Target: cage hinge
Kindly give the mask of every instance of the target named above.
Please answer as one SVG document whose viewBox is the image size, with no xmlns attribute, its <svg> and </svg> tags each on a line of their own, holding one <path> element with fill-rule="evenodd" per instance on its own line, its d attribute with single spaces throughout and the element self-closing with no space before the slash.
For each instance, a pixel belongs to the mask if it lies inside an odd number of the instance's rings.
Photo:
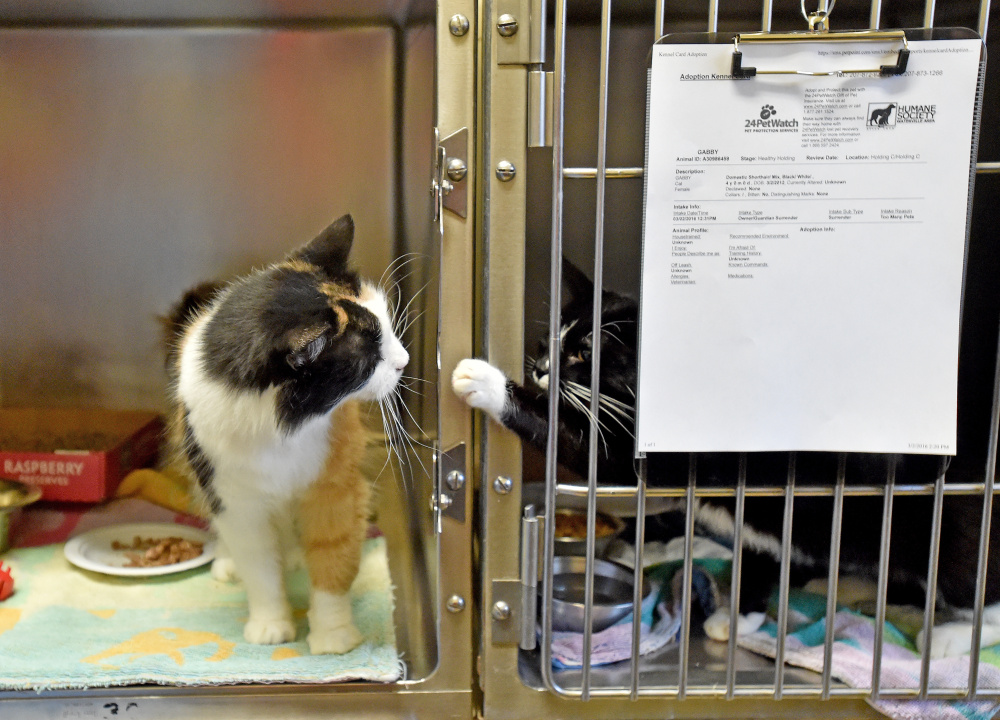
<svg viewBox="0 0 1000 720">
<path fill-rule="evenodd" d="M 435 216 L 435 221 L 439 220 L 443 209 L 447 209 L 463 218 L 467 217 L 468 175 L 470 170 L 468 156 L 468 128 L 463 128 L 436 142 L 435 166 L 432 181 L 432 193 Z M 435 137 L 439 138 L 439 131 L 435 127 Z"/>
<path fill-rule="evenodd" d="M 500 65 L 531 65 L 544 63 L 545 59 L 546 0 L 497 0 L 494 5 L 496 14 L 492 21 L 497 62 Z"/>
<path fill-rule="evenodd" d="M 544 71 L 528 71 L 528 104 L 527 143 L 528 147 L 548 147 L 552 145 L 553 135 L 552 121 L 553 113 L 553 73 Z"/>
<path fill-rule="evenodd" d="M 492 580 L 489 610 L 491 618 L 492 644 L 516 644 L 524 650 L 534 650 L 537 644 L 536 628 L 539 567 L 539 519 L 533 505 L 527 505 L 524 510 L 521 526 L 519 579 Z"/>
</svg>

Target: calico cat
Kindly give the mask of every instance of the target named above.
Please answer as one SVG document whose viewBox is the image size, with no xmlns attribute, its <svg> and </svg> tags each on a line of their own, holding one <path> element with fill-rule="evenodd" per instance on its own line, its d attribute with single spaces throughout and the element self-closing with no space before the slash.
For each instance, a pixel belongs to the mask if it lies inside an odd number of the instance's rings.
<svg viewBox="0 0 1000 720">
<path fill-rule="evenodd" d="M 598 478 L 604 483 L 626 485 L 637 482 L 633 459 L 638 307 L 634 300 L 606 289 L 602 293 Z M 587 477 L 594 284 L 568 261 L 562 273 L 570 295 L 561 315 L 558 459 L 566 468 Z M 980 497 L 948 497 L 944 502 L 938 587 L 941 613 L 955 621 L 933 627 L 932 656 L 967 653 L 971 646 L 970 608 L 974 597 L 981 501 Z M 463 359 L 451 375 L 455 394 L 542 451 L 548 435 L 549 348 L 543 341 L 537 358 L 528 362 L 528 383 L 514 383 L 498 369 L 479 359 Z M 738 634 L 757 630 L 779 576 L 784 498 L 749 497 L 745 503 Z M 903 496 L 895 499 L 890 551 L 890 601 L 922 603 L 929 556 L 932 498 Z M 791 562 L 793 587 L 827 575 L 833 512 L 830 497 L 795 498 Z M 883 503 L 881 497 L 847 497 L 844 504 L 840 573 L 877 578 Z M 889 462 L 896 462 L 897 482 L 933 482 L 941 468 L 938 459 L 921 456 L 890 457 L 854 454 L 846 456 L 846 482 L 885 483 Z M 693 509 L 697 532 L 731 545 L 734 537 L 734 499 L 697 498 Z M 992 522 L 983 644 L 1000 642 L 1000 523 Z M 698 486 L 732 486 L 737 483 L 738 455 L 714 452 L 696 456 Z M 787 453 L 750 453 L 745 468 L 747 485 L 783 485 L 788 471 Z M 652 486 L 686 486 L 689 458 L 685 454 L 649 454 L 646 478 Z M 832 485 L 838 474 L 838 456 L 827 453 L 797 453 L 796 478 L 801 485 Z M 667 540 L 679 525 L 668 513 L 648 519 L 645 538 Z M 729 639 L 729 608 L 720 608 L 703 623 L 706 634 L 717 640 Z M 683 501 L 677 501 L 674 511 L 683 510 Z"/>
<path fill-rule="evenodd" d="M 219 539 L 219 552 L 211 571 L 220 580 L 242 579 L 250 608 L 243 635 L 251 643 L 274 644 L 293 640 L 295 629 L 284 588 L 282 552 L 297 528 L 311 583 L 308 644 L 312 653 L 346 653 L 363 640 L 353 623 L 348 592 L 357 572 L 368 525 L 370 485 L 359 469 L 367 440 L 358 401 L 385 401 L 395 390 L 409 358 L 394 331 L 388 302 L 381 288 L 360 279 L 347 263 L 354 236 L 354 221 L 346 214 L 282 261 L 225 284 L 204 284 L 187 293 L 165 321 L 168 338 L 167 367 L 173 399 L 169 430 L 174 465 L 192 479 Z"/>
</svg>

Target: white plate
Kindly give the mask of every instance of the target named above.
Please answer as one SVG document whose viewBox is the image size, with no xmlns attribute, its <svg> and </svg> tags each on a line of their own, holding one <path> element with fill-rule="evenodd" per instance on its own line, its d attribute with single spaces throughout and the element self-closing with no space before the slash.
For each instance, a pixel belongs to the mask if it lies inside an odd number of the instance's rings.
<svg viewBox="0 0 1000 720">
<path fill-rule="evenodd" d="M 64 554 L 69 562 L 83 569 L 110 575 L 137 577 L 153 576 L 177 573 L 204 565 L 212 560 L 215 554 L 215 543 L 210 534 L 197 528 L 171 523 L 158 523 L 148 522 L 108 526 L 92 530 L 70 539 L 64 547 Z M 125 550 L 113 550 L 112 544 L 116 541 L 130 546 L 137 535 L 146 538 L 178 537 L 203 543 L 203 554 L 189 560 L 168 565 L 147 567 L 126 567 L 129 561 Z"/>
</svg>

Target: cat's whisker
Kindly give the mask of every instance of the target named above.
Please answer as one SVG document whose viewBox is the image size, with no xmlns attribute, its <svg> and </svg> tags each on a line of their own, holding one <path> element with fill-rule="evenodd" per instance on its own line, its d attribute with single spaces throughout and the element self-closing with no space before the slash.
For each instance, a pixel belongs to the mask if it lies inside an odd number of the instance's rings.
<svg viewBox="0 0 1000 720">
<path fill-rule="evenodd" d="M 390 441 L 391 450 L 395 455 L 399 463 L 404 488 L 408 490 L 407 471 L 412 467 L 409 459 L 409 454 L 405 452 L 404 440 L 405 442 L 405 432 L 401 432 L 399 417 L 391 396 L 382 404 L 386 405 L 388 421 L 386 428 L 386 434 Z"/>
<path fill-rule="evenodd" d="M 412 304 L 431 283 L 432 281 L 428 280 L 426 283 L 417 290 L 414 293 L 410 299 L 407 303 L 401 310 L 401 314 L 406 314 Z"/>
<path fill-rule="evenodd" d="M 395 303 L 395 308 L 397 308 L 401 305 L 403 293 L 402 288 L 402 283 L 415 274 L 418 270 L 414 269 L 396 279 L 388 289 L 383 289 L 387 296 L 391 296 L 397 299 L 397 303 Z"/>
<path fill-rule="evenodd" d="M 634 407 L 618 399 L 606 394 L 602 393 L 599 396 L 600 402 L 611 406 L 616 410 L 621 412 L 630 413 L 634 410 Z"/>
<path fill-rule="evenodd" d="M 619 408 L 612 411 L 610 407 L 603 404 L 601 406 L 609 417 L 617 423 L 628 435 L 634 439 L 634 435 L 628 426 L 625 425 L 624 420 L 632 421 L 633 420 L 632 416 L 623 412 Z M 603 400 L 603 395 L 598 401 Z"/>
<path fill-rule="evenodd" d="M 415 261 L 421 257 L 420 253 L 412 252 L 397 256 L 385 269 L 379 279 L 377 285 L 385 291 L 385 283 L 387 276 L 391 278 L 400 270 L 408 264 Z M 398 279 L 394 285 L 399 283 Z"/>
<path fill-rule="evenodd" d="M 378 480 L 382 475 L 386 468 L 389 466 L 395 479 L 395 470 L 392 466 L 393 444 L 393 439 L 386 420 L 385 410 L 382 403 L 377 403 L 382 417 L 383 431 L 388 447 L 386 455 L 386 459 L 382 467 L 379 471 L 375 479 Z M 369 414 L 371 409 L 369 406 Z M 405 486 L 405 478 L 404 483 Z"/>
<path fill-rule="evenodd" d="M 400 438 L 409 448 L 408 456 L 411 452 L 413 456 L 421 467 L 425 475 L 429 474 L 414 446 L 415 444 L 428 449 L 433 449 L 416 440 L 407 433 L 398 409 L 401 404 L 419 431 L 423 432 L 418 423 L 398 393 L 394 391 L 392 398 L 393 419 L 400 434 Z"/>
<path fill-rule="evenodd" d="M 599 410 L 603 410 L 605 414 L 617 423 L 631 437 L 635 437 L 624 421 L 633 421 L 632 407 L 621 401 L 602 393 L 598 395 Z M 590 387 L 571 381 L 566 381 L 567 398 L 571 395 L 574 400 L 579 400 L 578 408 L 584 404 L 587 408 L 587 415 L 590 416 L 589 407 L 591 396 Z M 599 426 L 609 431 L 608 426 L 598 421 Z"/>
<path fill-rule="evenodd" d="M 412 394 L 422 398 L 426 396 L 424 394 L 416 390 L 411 386 L 407 384 L 400 382 L 400 388 L 403 389 Z"/>
<path fill-rule="evenodd" d="M 596 425 L 599 438 L 607 454 L 607 443 L 602 430 L 609 430 L 591 411 L 578 394 L 571 392 L 563 393 L 563 397 L 589 419 L 592 425 Z"/>
<path fill-rule="evenodd" d="M 399 336 L 404 335 L 411 326 L 424 315 L 426 311 L 422 309 L 422 311 L 409 318 L 405 324 L 396 334 Z"/>
<path fill-rule="evenodd" d="M 414 424 L 415 428 L 423 434 L 423 430 L 414 416 L 405 403 L 402 403 L 404 409 Z M 407 439 L 413 444 L 429 450 L 435 450 L 432 446 L 425 444 L 414 438 L 411 435 L 407 434 Z"/>
</svg>

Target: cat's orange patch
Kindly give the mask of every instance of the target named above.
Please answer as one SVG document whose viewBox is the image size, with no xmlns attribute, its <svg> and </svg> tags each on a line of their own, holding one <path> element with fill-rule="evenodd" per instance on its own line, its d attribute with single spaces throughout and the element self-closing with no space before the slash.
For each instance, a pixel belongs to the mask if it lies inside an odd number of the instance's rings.
<svg viewBox="0 0 1000 720">
<path fill-rule="evenodd" d="M 307 491 L 300 505 L 301 540 L 313 588 L 342 595 L 348 591 L 357 573 L 361 556 L 361 548 L 367 532 L 370 497 L 370 486 L 360 470 L 369 434 L 362 422 L 359 404 L 350 400 L 337 408 L 331 418 L 330 449 L 324 470 L 320 477 Z"/>
<path fill-rule="evenodd" d="M 293 259 L 279 265 L 282 267 L 286 267 L 294 271 L 308 273 L 315 273 L 320 269 L 316 266 L 301 259 Z"/>
</svg>

